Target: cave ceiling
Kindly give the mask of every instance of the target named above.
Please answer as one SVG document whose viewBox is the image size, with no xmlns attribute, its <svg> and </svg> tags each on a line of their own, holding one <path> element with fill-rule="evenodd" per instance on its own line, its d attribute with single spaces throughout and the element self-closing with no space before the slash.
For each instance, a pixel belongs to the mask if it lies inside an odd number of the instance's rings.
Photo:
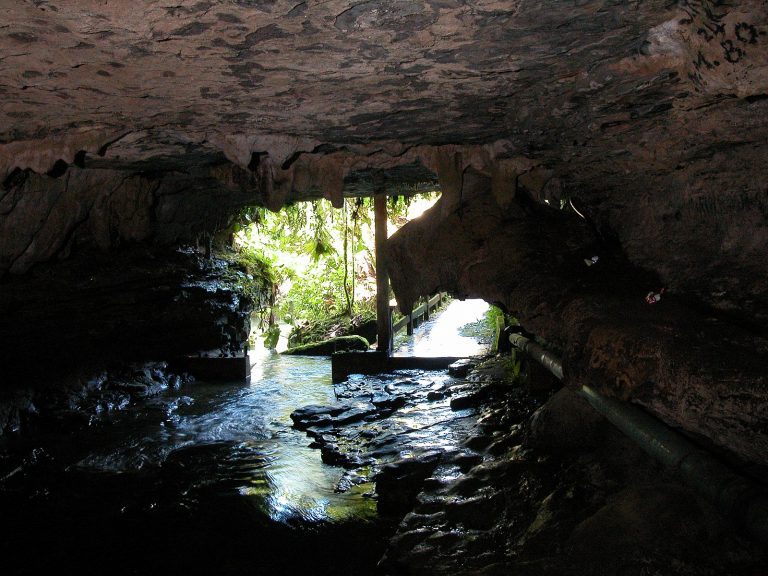
<svg viewBox="0 0 768 576">
<path fill-rule="evenodd" d="M 654 55 L 644 57 L 642 51 L 674 52 L 674 33 L 685 34 L 684 30 L 648 32 L 681 13 L 662 2 L 620 3 L 409 1 L 359 2 L 178 1 L 86 2 L 6 2 L 2 10 L 3 128 L 0 135 L 5 141 L 31 139 L 74 130 L 101 130 L 122 136 L 123 146 L 153 154 L 180 154 L 193 147 L 213 147 L 227 137 L 275 134 L 296 137 L 305 148 L 325 143 L 366 143 L 391 140 L 406 143 L 485 142 L 514 136 L 522 146 L 530 129 L 544 131 L 590 96 L 606 101 L 632 100 L 631 91 L 658 92 L 668 80 Z M 640 66 L 652 68 L 641 73 L 646 87 L 621 72 Z M 667 67 L 674 68 L 674 59 L 666 58 Z"/>
<path fill-rule="evenodd" d="M 202 229 L 221 227 L 236 208 L 257 203 L 276 210 L 288 202 L 324 196 L 340 207 L 344 195 L 436 187 L 454 198 L 470 195 L 472 186 L 491 187 L 502 209 L 522 189 L 536 203 L 569 201 L 588 218 L 602 240 L 617 245 L 633 264 L 655 272 L 666 285 L 693 293 L 721 309 L 765 310 L 768 291 L 765 264 L 768 241 L 768 187 L 763 176 L 768 128 L 767 2 L 758 0 L 534 1 L 389 0 L 376 2 L 251 0 L 0 1 L 0 236 L 0 271 L 23 272 L 36 263 L 67 252 L 78 233 L 103 248 L 124 241 L 178 242 Z M 67 182 L 50 181 L 67 172 Z"/>
<path fill-rule="evenodd" d="M 537 157 L 568 172 L 600 177 L 606 156 L 621 162 L 657 162 L 655 146 L 662 142 L 674 165 L 714 153 L 708 146 L 751 145 L 743 134 L 745 124 L 756 120 L 750 106 L 766 95 L 765 4 L 758 2 L 723 3 L 704 0 L 623 2 L 395 0 L 377 2 L 248 0 L 106 2 L 102 0 L 2 2 L 0 8 L 0 165 L 6 173 L 17 165 L 43 172 L 59 159 L 98 167 L 179 170 L 225 158 L 246 168 L 254 154 L 267 152 L 282 166 L 297 154 L 344 149 L 366 157 L 381 149 L 394 156 L 415 145 L 496 145 L 492 155 Z M 718 144 L 709 136 L 717 125 Z"/>
</svg>

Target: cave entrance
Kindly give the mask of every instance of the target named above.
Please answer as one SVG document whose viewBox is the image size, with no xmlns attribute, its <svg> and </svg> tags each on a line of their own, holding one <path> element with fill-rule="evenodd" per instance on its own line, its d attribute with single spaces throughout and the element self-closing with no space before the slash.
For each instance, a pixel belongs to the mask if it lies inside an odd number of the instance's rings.
<svg viewBox="0 0 768 576">
<path fill-rule="evenodd" d="M 454 356 L 460 357 L 483 356 L 489 352 L 494 344 L 496 323 L 495 322 L 496 309 L 483 300 L 477 299 L 451 300 L 439 314 L 433 316 L 413 331 L 412 335 L 405 337 L 401 341 L 396 338 L 392 354 L 397 357 L 413 356 L 422 357 Z"/>
<path fill-rule="evenodd" d="M 381 247 L 388 235 L 429 209 L 437 200 L 439 192 L 415 193 L 410 189 L 401 194 L 346 197 L 340 210 L 333 208 L 329 201 L 296 202 L 275 213 L 259 208 L 249 209 L 244 215 L 244 223 L 233 236 L 233 243 L 237 256 L 246 266 L 248 274 L 259 284 L 259 296 L 252 322 L 251 348 L 258 344 L 280 352 L 296 349 L 296 353 L 327 353 L 328 340 L 334 351 L 348 346 L 367 351 L 375 341 L 384 342 L 387 351 L 391 349 L 390 337 L 381 338 L 377 329 L 377 293 L 381 295 L 385 312 L 390 313 L 391 290 L 383 272 L 383 251 Z M 384 215 L 377 220 L 377 208 Z"/>
</svg>

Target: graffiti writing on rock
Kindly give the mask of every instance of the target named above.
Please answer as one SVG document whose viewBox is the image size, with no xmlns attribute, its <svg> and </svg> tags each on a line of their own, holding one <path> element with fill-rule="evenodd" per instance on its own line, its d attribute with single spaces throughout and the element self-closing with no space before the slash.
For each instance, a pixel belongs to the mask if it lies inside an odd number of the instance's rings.
<svg viewBox="0 0 768 576">
<path fill-rule="evenodd" d="M 729 4 L 722 0 L 682 0 L 681 6 L 688 18 L 682 21 L 690 25 L 707 44 L 711 44 L 716 51 L 728 62 L 734 64 L 741 62 L 747 55 L 746 46 L 758 44 L 760 36 L 764 36 L 765 32 L 760 31 L 756 26 L 748 22 L 742 21 L 735 23 L 725 22 L 729 12 Z M 697 54 L 697 59 L 692 63 L 696 71 L 688 75 L 695 83 L 701 84 L 702 80 L 701 71 L 711 69 L 721 63 L 716 59 L 712 58 L 713 54 L 709 50 L 706 58 L 700 49 Z"/>
<path fill-rule="evenodd" d="M 745 22 L 741 22 L 735 26 L 735 34 L 737 39 L 743 43 L 748 44 L 757 44 L 758 32 L 755 26 Z"/>
</svg>

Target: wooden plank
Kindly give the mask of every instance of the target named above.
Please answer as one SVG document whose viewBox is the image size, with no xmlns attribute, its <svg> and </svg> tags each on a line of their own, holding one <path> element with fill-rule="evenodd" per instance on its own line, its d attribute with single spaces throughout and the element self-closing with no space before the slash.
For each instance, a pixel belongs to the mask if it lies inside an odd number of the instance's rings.
<svg viewBox="0 0 768 576">
<path fill-rule="evenodd" d="M 392 326 L 392 330 L 393 334 L 398 332 L 406 326 L 408 322 L 408 316 L 406 316 L 395 322 Z"/>
<path fill-rule="evenodd" d="M 425 310 L 425 304 L 422 304 L 416 307 L 412 312 L 412 316 L 416 318 L 417 318 L 423 315 Z"/>
<path fill-rule="evenodd" d="M 442 294 L 438 294 L 429 299 L 427 303 L 423 303 L 413 310 L 410 316 L 407 315 L 391 325 L 391 333 L 395 334 L 407 326 L 412 322 L 415 327 L 422 322 L 422 317 L 424 321 L 429 320 L 429 311 L 438 307 L 442 301 L 443 296 Z M 408 335 L 412 335 L 412 329 L 409 329 Z"/>
</svg>

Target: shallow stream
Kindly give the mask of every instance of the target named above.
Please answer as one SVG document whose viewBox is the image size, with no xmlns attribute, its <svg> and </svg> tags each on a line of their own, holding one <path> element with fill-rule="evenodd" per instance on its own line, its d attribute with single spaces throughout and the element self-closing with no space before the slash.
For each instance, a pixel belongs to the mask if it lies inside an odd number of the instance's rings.
<svg viewBox="0 0 768 576">
<path fill-rule="evenodd" d="M 68 431 L 52 430 L 19 440 L 13 448 L 21 464 L 0 474 L 0 508 L 7 534 L 0 545 L 5 574 L 31 574 L 49 570 L 120 574 L 189 573 L 244 574 L 359 574 L 374 567 L 394 526 L 378 518 L 371 476 L 387 461 L 430 449 L 453 450 L 471 410 L 452 411 L 447 398 L 434 393 L 456 383 L 445 372 L 396 374 L 375 378 L 356 378 L 335 387 L 331 382 L 329 359 L 256 352 L 250 385 L 196 383 L 169 390 L 137 405 L 96 417 L 91 425 Z M 306 405 L 329 406 L 345 402 L 360 405 L 398 389 L 406 400 L 391 417 L 369 414 L 353 428 L 334 429 L 344 450 L 364 454 L 366 445 L 383 436 L 398 437 L 398 443 L 379 442 L 377 452 L 353 465 L 328 465 L 305 432 L 293 428 L 290 414 Z"/>
</svg>

